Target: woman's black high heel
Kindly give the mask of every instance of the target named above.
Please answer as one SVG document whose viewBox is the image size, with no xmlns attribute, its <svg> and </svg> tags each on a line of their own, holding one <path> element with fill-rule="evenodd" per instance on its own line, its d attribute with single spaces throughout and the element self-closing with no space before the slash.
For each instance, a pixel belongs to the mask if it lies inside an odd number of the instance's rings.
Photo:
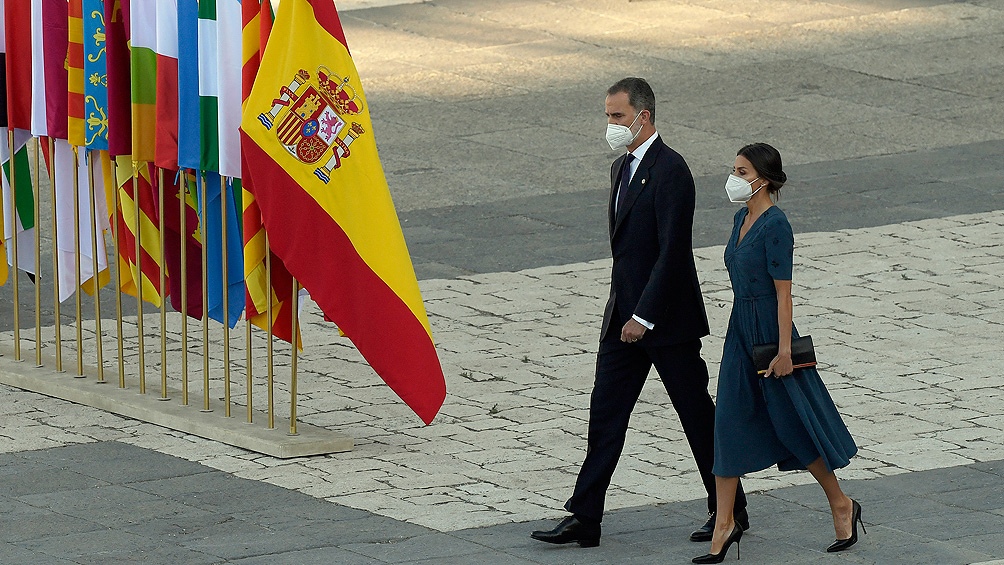
<svg viewBox="0 0 1004 565">
<path fill-rule="evenodd" d="M 843 540 L 837 539 L 825 550 L 828 552 L 838 552 L 847 549 L 855 544 L 858 538 L 857 529 L 857 525 L 860 523 L 863 533 L 867 534 L 861 516 L 861 507 L 859 503 L 852 500 L 852 533 L 851 537 Z"/>
<path fill-rule="evenodd" d="M 734 541 L 737 548 L 737 561 L 739 558 L 739 543 L 743 534 L 742 528 L 736 523 L 733 528 L 732 532 L 726 540 L 719 554 L 709 553 L 692 559 L 692 563 L 701 564 L 714 564 L 723 562 L 730 546 Z"/>
</svg>

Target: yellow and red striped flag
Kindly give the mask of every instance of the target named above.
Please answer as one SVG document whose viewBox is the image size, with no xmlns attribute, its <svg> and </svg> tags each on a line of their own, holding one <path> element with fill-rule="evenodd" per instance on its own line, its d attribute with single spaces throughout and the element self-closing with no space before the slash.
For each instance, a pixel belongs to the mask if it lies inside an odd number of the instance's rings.
<svg viewBox="0 0 1004 565">
<path fill-rule="evenodd" d="M 122 270 L 121 291 L 136 297 L 137 291 L 137 280 L 142 280 L 143 298 L 158 308 L 167 289 L 162 293 L 159 287 L 160 270 L 164 261 L 159 239 L 159 226 L 153 185 L 152 166 L 147 163 L 135 163 L 136 168 L 128 155 L 116 158 L 118 188 L 120 207 L 112 221 L 119 222 L 119 260 L 125 264 Z M 136 257 L 136 217 L 139 213 L 142 274 L 137 268 Z"/>
<path fill-rule="evenodd" d="M 121 290 L 135 296 L 138 288 L 137 280 L 141 280 L 144 299 L 159 307 L 162 295 L 159 288 L 159 271 L 165 263 L 159 245 L 159 227 L 149 165 L 145 163 L 134 163 L 132 152 L 134 140 L 148 139 L 143 148 L 144 156 L 152 159 L 154 148 L 152 137 L 134 134 L 132 92 L 134 85 L 150 85 L 151 67 L 142 63 L 151 61 L 151 55 L 138 48 L 141 59 L 135 62 L 146 72 L 143 76 L 144 80 L 133 80 L 131 73 L 131 52 L 129 41 L 131 26 L 130 0 L 110 0 L 105 3 L 107 78 L 108 138 L 109 152 L 115 163 L 114 173 L 120 202 L 117 210 L 109 210 L 110 221 L 117 224 L 119 233 L 118 250 L 119 271 L 122 275 Z M 137 271 L 135 230 L 137 215 L 139 213 L 142 254 L 142 278 Z M 143 121 L 136 125 L 141 131 L 148 132 L 152 123 L 148 113 L 139 112 Z M 152 2 L 146 2 L 141 11 L 149 21 Z M 149 89 L 141 92 L 138 101 L 151 101 Z M 149 37 L 150 21 L 136 24 L 144 27 Z M 136 181 L 138 199 L 134 197 L 133 179 L 135 175 Z M 103 164 L 110 174 L 112 166 Z M 113 201 L 113 195 L 109 195 L 109 202 Z"/>
<path fill-rule="evenodd" d="M 329 0 L 284 0 L 280 5 L 255 84 L 245 106 L 242 123 L 244 157 L 273 250 L 325 313 L 354 344 L 381 378 L 427 423 L 431 423 L 445 399 L 446 387 L 418 284 L 378 155 L 367 103 L 333 3 Z"/>
<path fill-rule="evenodd" d="M 68 4 L 69 28 L 69 38 L 67 58 L 68 72 L 68 140 L 71 145 L 82 147 L 86 146 L 85 131 L 84 74 L 84 61 L 82 5 L 82 0 L 69 0 Z"/>
<path fill-rule="evenodd" d="M 242 212 L 244 247 L 244 264 L 246 291 L 246 315 L 249 322 L 267 331 L 269 327 L 268 306 L 271 302 L 272 320 L 272 334 L 293 344 L 292 315 L 292 277 L 281 260 L 273 253 L 266 251 L 264 227 L 258 205 L 255 200 L 253 184 L 247 172 L 247 159 L 242 159 Z M 242 45 L 242 103 L 246 102 L 258 72 L 261 54 L 265 48 L 272 25 L 271 8 L 268 1 L 243 0 L 241 4 L 243 28 Z M 296 345 L 302 350 L 302 344 L 297 326 Z M 270 273 L 266 262 L 266 252 L 270 255 Z"/>
</svg>

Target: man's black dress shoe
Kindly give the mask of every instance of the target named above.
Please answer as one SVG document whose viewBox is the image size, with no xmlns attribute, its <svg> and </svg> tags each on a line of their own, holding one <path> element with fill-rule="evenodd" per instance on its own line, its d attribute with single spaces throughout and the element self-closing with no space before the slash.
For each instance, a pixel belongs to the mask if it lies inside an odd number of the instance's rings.
<svg viewBox="0 0 1004 565">
<path fill-rule="evenodd" d="M 601 529 L 599 523 L 593 524 L 586 524 L 573 515 L 565 518 L 553 529 L 548 531 L 532 531 L 531 538 L 553 544 L 562 544 L 576 542 L 582 547 L 595 547 L 599 545 Z"/>
<path fill-rule="evenodd" d="M 690 534 L 689 541 L 700 542 L 704 542 L 711 541 L 713 534 L 716 517 L 715 513 L 710 513 L 707 521 L 702 527 Z M 750 528 L 748 513 L 745 508 L 734 513 L 734 520 L 744 531 Z"/>
</svg>

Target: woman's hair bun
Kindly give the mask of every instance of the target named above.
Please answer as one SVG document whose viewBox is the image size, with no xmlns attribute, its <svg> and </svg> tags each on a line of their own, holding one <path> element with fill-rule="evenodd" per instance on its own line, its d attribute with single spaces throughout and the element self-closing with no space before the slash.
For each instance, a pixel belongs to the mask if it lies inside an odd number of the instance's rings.
<svg viewBox="0 0 1004 565">
<path fill-rule="evenodd" d="M 787 182 L 787 177 L 783 169 L 780 153 L 773 147 L 765 143 L 753 143 L 740 149 L 736 154 L 743 156 L 750 162 L 760 175 L 770 181 L 769 192 L 776 193 Z"/>
</svg>

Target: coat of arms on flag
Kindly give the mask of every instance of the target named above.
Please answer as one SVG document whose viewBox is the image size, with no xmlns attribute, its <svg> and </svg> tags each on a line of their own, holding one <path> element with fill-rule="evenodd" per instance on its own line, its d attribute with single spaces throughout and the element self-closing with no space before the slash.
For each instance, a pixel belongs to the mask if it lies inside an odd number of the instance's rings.
<svg viewBox="0 0 1004 565">
<path fill-rule="evenodd" d="M 324 66 L 318 68 L 315 81 L 310 83 L 310 74 L 302 69 L 296 74 L 288 86 L 281 87 L 278 98 L 273 100 L 271 111 L 259 114 L 259 120 L 269 131 L 278 122 L 275 132 L 278 139 L 289 153 L 302 163 L 313 164 L 328 156 L 324 164 L 314 170 L 314 175 L 326 184 L 330 181 L 330 173 L 341 166 L 341 160 L 350 156 L 349 147 L 355 139 L 363 135 L 365 131 L 359 122 L 346 123 L 346 117 L 362 113 L 363 102 L 349 83 L 349 78 L 340 78 Z"/>
<path fill-rule="evenodd" d="M 446 396 L 446 385 L 415 274 L 378 154 L 366 98 L 342 31 L 335 6 L 330 0 L 282 0 L 253 85 L 244 105 L 241 126 L 243 160 L 272 250 L 323 311 L 355 345 L 376 373 L 428 424 L 435 418 Z"/>
</svg>

